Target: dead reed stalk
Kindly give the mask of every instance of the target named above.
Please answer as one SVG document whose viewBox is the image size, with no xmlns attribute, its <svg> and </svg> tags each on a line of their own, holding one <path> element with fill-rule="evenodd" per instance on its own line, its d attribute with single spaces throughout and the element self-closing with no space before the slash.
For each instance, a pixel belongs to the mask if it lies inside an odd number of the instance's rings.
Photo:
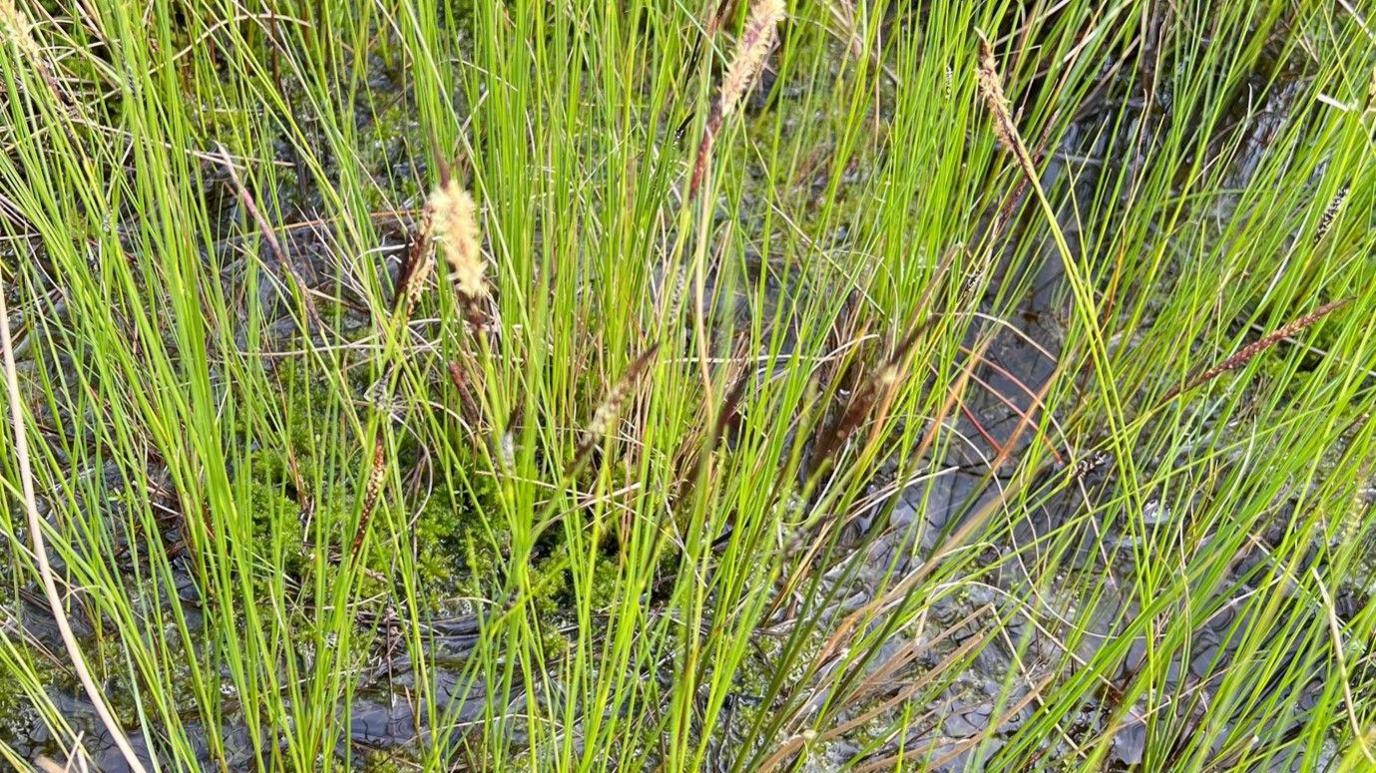
<svg viewBox="0 0 1376 773">
<path fill-rule="evenodd" d="M 3 356 L 3 367 L 7 399 L 10 409 L 10 420 L 14 438 L 14 454 L 20 485 L 19 498 L 26 515 L 36 566 L 46 598 L 68 657 L 81 685 L 97 716 L 123 757 L 128 769 L 137 773 L 145 773 L 146 769 L 105 701 L 100 688 L 86 664 L 80 645 L 70 625 L 49 559 L 43 532 L 43 520 L 38 510 L 29 450 L 22 398 L 20 391 L 8 310 L 5 300 L 6 289 L 0 272 L 0 352 Z"/>
<path fill-rule="evenodd" d="M 274 231 L 258 207 L 254 198 L 241 181 L 234 163 L 224 146 L 216 143 L 221 163 L 228 173 L 231 182 L 246 210 L 253 219 L 274 257 L 280 270 L 292 280 L 301 296 L 306 309 L 309 323 L 313 330 L 323 330 L 324 326 L 313 298 L 300 272 L 284 250 Z"/>
</svg>

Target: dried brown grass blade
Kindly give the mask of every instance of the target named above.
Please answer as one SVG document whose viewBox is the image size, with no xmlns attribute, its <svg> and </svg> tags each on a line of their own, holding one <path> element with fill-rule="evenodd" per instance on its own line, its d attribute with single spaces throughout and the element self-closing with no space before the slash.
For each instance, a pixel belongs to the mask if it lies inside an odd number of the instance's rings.
<svg viewBox="0 0 1376 773">
<path fill-rule="evenodd" d="M 463 419 L 472 427 L 476 428 L 478 422 L 481 417 L 481 412 L 472 392 L 471 386 L 462 364 L 458 360 L 448 363 L 447 369 L 451 382 L 459 392 Z"/>
<path fill-rule="evenodd" d="M 732 373 L 727 380 L 732 384 L 723 399 L 710 433 L 704 437 L 699 431 L 685 439 L 681 451 L 676 455 L 675 467 L 678 471 L 678 481 L 670 500 L 675 503 L 688 501 L 692 496 L 694 488 L 707 470 L 702 463 L 706 456 L 714 451 L 728 433 L 738 427 L 741 418 L 740 409 L 746 394 L 753 381 L 753 370 L 743 364 L 751 360 L 748 349 L 748 340 L 743 337 L 737 343 Z"/>
<path fill-rule="evenodd" d="M 833 656 L 864 620 L 871 619 L 887 607 L 895 603 L 939 566 L 946 557 L 964 545 L 969 538 L 987 523 L 988 519 L 1041 470 L 1035 470 L 1014 479 L 999 489 L 999 494 L 970 516 L 945 539 L 921 565 L 887 592 L 844 618 L 813 661 L 820 663 Z M 974 365 L 973 357 L 950 391 L 939 415 L 947 415 L 964 389 Z M 1014 447 L 1021 432 L 1025 431 L 1028 424 L 1025 420 L 1016 428 L 1005 449 Z M 935 436 L 939 423 L 934 422 L 918 448 L 923 450 Z M 982 352 L 992 339 L 987 337 L 976 350 Z M 995 461 L 995 465 L 1003 463 L 1000 459 Z"/>
<path fill-rule="evenodd" d="M 51 758 L 41 755 L 33 761 L 34 768 L 41 773 L 67 773 L 71 768 L 60 764 Z"/>
<path fill-rule="evenodd" d="M 811 464 L 814 470 L 820 472 L 829 460 L 833 459 L 868 415 L 877 417 L 875 430 L 871 433 L 870 442 L 876 440 L 887 412 L 904 380 L 914 346 L 920 335 L 932 326 L 938 318 L 929 316 L 923 321 L 913 324 L 874 376 L 863 382 L 838 419 L 823 436 L 815 449 Z"/>
<path fill-rule="evenodd" d="M 928 423 L 928 428 L 910 455 L 914 458 L 925 458 L 947 418 L 955 408 L 964 392 L 979 359 L 992 343 L 993 336 L 984 335 L 974 348 L 975 355 L 968 359 L 961 372 L 947 391 L 946 396 L 936 414 Z M 814 540 L 804 557 L 799 560 L 795 569 L 784 583 L 766 617 L 771 616 L 776 612 L 781 601 L 790 597 L 804 580 L 823 544 L 822 540 Z M 845 619 L 829 639 L 826 647 L 814 660 L 814 665 L 824 662 L 841 642 L 852 633 L 863 616 L 864 607 Z M 919 568 L 918 575 L 910 579 L 914 584 L 934 568 L 929 561 Z M 962 527 L 952 538 L 967 536 L 966 527 Z M 982 511 L 970 520 L 978 520 L 988 515 Z M 944 550 L 935 557 L 945 554 Z"/>
<path fill-rule="evenodd" d="M 874 428 L 866 442 L 867 448 L 878 441 L 886 418 L 910 368 L 912 355 L 918 339 L 941 318 L 933 315 L 910 324 L 906 333 L 874 378 L 861 387 L 836 423 L 823 436 L 812 456 L 814 470 L 819 470 L 823 464 L 837 452 L 872 408 L 875 416 Z M 936 268 L 926 290 L 915 306 L 917 315 L 930 306 L 941 278 L 946 275 L 958 252 L 954 250 L 947 250 Z"/>
<path fill-rule="evenodd" d="M 991 719 L 984 732 L 959 742 L 945 755 L 930 762 L 932 769 L 943 769 L 968 751 L 984 741 L 1010 721 L 1028 705 L 1039 697 L 1058 675 L 1054 671 L 1045 675 L 1023 696 L 1006 708 L 999 717 Z M 903 760 L 929 760 L 936 748 L 935 744 L 903 754 L 887 757 L 853 769 L 858 773 L 877 773 L 902 767 Z"/>
<path fill-rule="evenodd" d="M 823 741 L 839 738 L 861 727 L 909 698 L 932 681 L 943 674 L 972 651 L 989 643 L 993 637 L 993 632 L 983 636 L 973 635 L 945 656 L 938 663 L 888 698 L 876 703 L 871 699 L 863 704 L 870 706 L 866 711 L 820 735 Z M 976 618 L 993 612 L 993 605 L 985 605 L 976 609 L 940 633 L 930 641 L 922 643 L 924 649 L 930 649 L 962 629 Z M 887 687 L 889 683 L 888 676 L 878 677 L 872 675 L 865 681 L 876 688 Z M 914 642 L 905 661 L 895 666 L 902 666 L 916 658 L 919 653 Z"/>
<path fill-rule="evenodd" d="M 14 436 L 14 452 L 21 489 L 21 503 L 26 514 L 34 558 L 48 604 L 68 656 L 85 693 L 100 721 L 113 740 L 129 768 L 136 773 L 145 773 L 145 767 L 134 751 L 127 737 L 105 701 L 100 689 L 87 666 L 79 644 L 70 626 L 49 560 L 42 530 L 43 522 L 37 507 L 22 400 L 19 385 L 3 277 L 0 273 L 0 349 L 3 353 L 3 368 L 12 429 Z"/>
</svg>

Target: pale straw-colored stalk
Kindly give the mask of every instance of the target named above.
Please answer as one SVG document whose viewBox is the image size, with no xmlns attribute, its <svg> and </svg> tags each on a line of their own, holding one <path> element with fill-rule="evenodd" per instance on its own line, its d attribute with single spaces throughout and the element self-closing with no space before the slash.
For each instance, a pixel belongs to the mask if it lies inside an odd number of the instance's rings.
<svg viewBox="0 0 1376 773">
<path fill-rule="evenodd" d="M 42 518 L 38 512 L 22 405 L 3 281 L 0 279 L 0 349 L 3 353 L 3 366 L 12 427 L 14 435 L 14 449 L 21 489 L 22 504 L 26 513 L 34 557 L 47 601 L 69 659 L 87 697 L 100 720 L 118 748 L 130 770 L 136 773 L 144 773 L 146 769 L 134 751 L 125 733 L 109 708 L 85 661 L 80 645 L 69 623 L 49 560 L 42 530 Z"/>
</svg>

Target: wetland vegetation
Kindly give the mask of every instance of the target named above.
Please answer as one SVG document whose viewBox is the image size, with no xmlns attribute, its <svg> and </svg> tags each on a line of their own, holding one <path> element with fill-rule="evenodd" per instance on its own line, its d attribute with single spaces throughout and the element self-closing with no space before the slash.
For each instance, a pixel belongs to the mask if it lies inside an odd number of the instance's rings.
<svg viewBox="0 0 1376 773">
<path fill-rule="evenodd" d="M 1376 19 L 1357 2 L 1142 0 L 147 0 L 0 0 L 0 324 L 5 380 L 0 472 L 0 760 L 23 770 L 1376 770 L 1376 519 Z"/>
</svg>

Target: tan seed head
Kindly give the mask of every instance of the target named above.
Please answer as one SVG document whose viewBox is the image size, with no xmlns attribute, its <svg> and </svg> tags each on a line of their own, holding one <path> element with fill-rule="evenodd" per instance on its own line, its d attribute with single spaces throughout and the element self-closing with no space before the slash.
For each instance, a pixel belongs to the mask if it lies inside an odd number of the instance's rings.
<svg viewBox="0 0 1376 773">
<path fill-rule="evenodd" d="M 722 83 L 717 112 L 724 119 L 736 109 L 750 85 L 763 69 L 766 60 L 777 39 L 777 26 L 786 16 L 784 0 L 760 0 L 752 8 L 734 57 L 730 63 Z"/>
<path fill-rule="evenodd" d="M 486 264 L 479 245 L 479 233 L 476 218 L 476 206 L 471 196 L 456 179 L 451 178 L 435 189 L 431 194 L 427 203 L 427 212 L 434 238 L 438 240 L 442 255 L 447 265 L 456 290 L 467 300 L 487 297 L 488 287 L 485 277 Z"/>
</svg>

